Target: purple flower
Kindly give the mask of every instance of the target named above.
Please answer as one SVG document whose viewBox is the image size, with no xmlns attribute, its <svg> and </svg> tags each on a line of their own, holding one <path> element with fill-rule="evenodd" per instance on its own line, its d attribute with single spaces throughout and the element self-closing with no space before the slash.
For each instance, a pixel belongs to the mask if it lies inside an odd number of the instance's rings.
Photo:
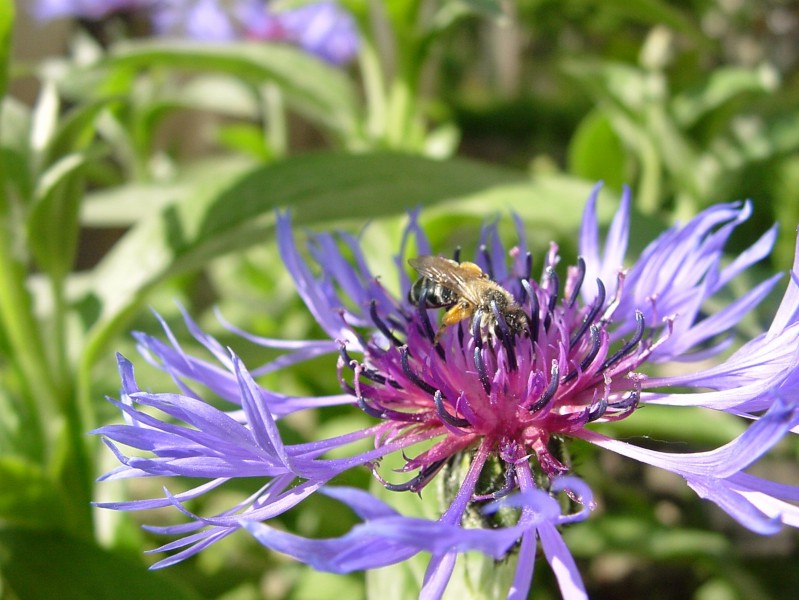
<svg viewBox="0 0 799 600">
<path fill-rule="evenodd" d="M 218 0 L 157 0 L 154 6 L 153 19 L 155 30 L 162 35 L 176 35 L 204 41 L 227 42 L 242 39 L 287 42 L 298 46 L 328 62 L 339 65 L 349 62 L 357 53 L 359 45 L 358 31 L 352 16 L 333 2 L 312 3 L 295 9 L 277 12 L 271 9 L 266 0 L 233 0 L 229 2 Z"/>
<path fill-rule="evenodd" d="M 99 20 L 115 12 L 138 9 L 148 9 L 155 32 L 160 35 L 175 36 L 210 42 L 231 42 L 237 40 L 269 41 L 290 43 L 334 65 L 344 65 L 354 58 L 359 48 L 358 30 L 352 15 L 332 1 L 310 3 L 294 9 L 277 11 L 270 8 L 268 0 L 35 0 L 31 12 L 40 22 L 65 17 L 79 17 L 94 20 Z"/>
<path fill-rule="evenodd" d="M 587 486 L 572 474 L 558 447 L 574 437 L 682 476 L 690 487 L 754 532 L 771 535 L 785 525 L 799 527 L 799 488 L 752 476 L 745 470 L 799 424 L 799 343 L 799 252 L 784 296 L 770 329 L 712 368 L 656 378 L 643 374 L 647 364 L 707 360 L 727 347 L 736 324 L 773 288 L 779 276 L 767 280 L 724 308 L 706 316 L 702 306 L 735 277 L 768 254 L 776 236 L 774 227 L 731 263 L 722 265 L 722 250 L 730 234 L 751 212 L 749 203 L 718 205 L 659 236 L 630 268 L 623 267 L 629 233 L 630 198 L 626 191 L 601 251 L 595 209 L 598 186 L 589 200 L 580 234 L 578 264 L 562 270 L 554 243 L 544 257 L 541 281 L 532 279 L 533 264 L 521 223 L 517 222 L 518 243 L 506 252 L 495 224 L 485 226 L 473 263 L 432 259 L 412 260 L 425 277 L 413 287 L 404 267 L 412 240 L 420 255 L 433 255 L 415 214 L 411 214 L 397 261 L 401 298 L 394 297 L 369 270 L 357 240 L 345 234 L 313 234 L 306 245 L 314 270 L 296 246 L 288 215 L 278 214 L 277 232 L 280 255 L 327 340 L 289 341 L 259 338 L 229 327 L 252 342 L 285 352 L 252 373 L 186 316 L 189 331 L 216 359 L 211 363 L 186 354 L 165 325 L 169 343 L 137 333 L 144 356 L 174 377 L 180 393 L 143 392 L 134 381 L 132 364 L 120 356 L 122 425 L 109 425 L 98 430 L 122 464 L 105 479 L 159 475 L 199 477 L 208 481 L 180 495 L 100 505 L 125 511 L 174 506 L 188 518 L 186 524 L 152 529 L 178 538 L 157 550 L 174 553 L 154 566 L 174 564 L 243 527 L 265 546 L 294 557 L 318 569 L 340 573 L 395 564 L 423 550 L 432 554 L 421 595 L 437 599 L 444 592 L 459 553 L 475 550 L 498 559 L 516 547 L 520 558 L 509 597 L 527 597 L 538 541 L 566 598 L 586 597 L 580 574 L 556 527 L 587 518 L 595 503 Z M 609 438 L 591 429 L 592 423 L 622 420 L 647 403 L 701 406 L 740 415 L 752 422 L 743 434 L 716 450 L 694 453 L 659 452 Z M 434 522 L 405 517 L 363 491 L 326 485 L 336 475 L 365 465 L 388 490 L 419 492 L 442 472 L 461 486 L 448 492 L 449 508 Z M 363 522 L 338 539 L 309 539 L 271 527 L 267 520 L 292 508 L 317 490 L 349 506 Z M 280 438 L 274 421 L 296 411 L 352 403 L 376 421 L 372 426 L 335 438 L 288 446 Z M 290 397 L 258 386 L 252 378 L 329 352 L 338 354 L 337 373 L 344 394 L 322 397 Z M 253 495 L 219 515 L 201 516 L 190 513 L 183 503 L 239 477 L 256 477 L 264 483 Z M 405 460 L 403 480 L 380 470 L 380 458 L 399 452 Z M 321 458 L 330 449 L 342 450 L 368 437 L 373 448 L 337 459 Z M 210 406 L 189 386 L 194 382 L 233 406 L 228 412 Z M 435 307 L 448 309 L 440 327 Z M 425 441 L 428 449 L 414 454 L 413 445 Z M 117 443 L 142 451 L 125 455 Z M 514 521 L 496 516 L 515 512 Z M 170 418 L 152 416 L 155 408 Z"/>
<path fill-rule="evenodd" d="M 41 21 L 47 21 L 65 17 L 79 17 L 94 20 L 99 20 L 113 13 L 128 10 L 143 8 L 151 4 L 153 0 L 35 0 L 31 8 L 32 16 Z"/>
</svg>

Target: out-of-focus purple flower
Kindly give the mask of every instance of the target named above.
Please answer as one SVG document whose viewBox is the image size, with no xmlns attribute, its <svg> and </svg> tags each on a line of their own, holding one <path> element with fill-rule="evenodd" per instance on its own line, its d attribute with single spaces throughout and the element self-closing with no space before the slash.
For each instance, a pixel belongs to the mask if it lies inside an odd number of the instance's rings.
<svg viewBox="0 0 799 600">
<path fill-rule="evenodd" d="M 308 4 L 295 9 L 280 11 L 272 10 L 266 0 L 233 0 L 226 2 L 219 0 L 159 0 L 154 4 L 153 21 L 156 31 L 163 35 L 183 36 L 204 41 L 222 42 L 244 39 L 285 42 L 298 46 L 332 64 L 344 64 L 352 60 L 358 50 L 359 40 L 357 29 L 353 17 L 334 2 L 321 2 Z"/>
<path fill-rule="evenodd" d="M 334 2 L 327 1 L 310 4 L 275 14 L 275 18 L 284 31 L 285 39 L 303 48 L 309 52 L 333 64 L 344 64 L 350 61 L 357 53 L 359 46 L 358 32 L 354 21 L 350 14 L 344 11 Z M 253 27 L 249 33 L 257 39 L 270 39 L 268 28 L 265 36 Z"/>
<path fill-rule="evenodd" d="M 558 273 L 559 257 L 554 243 L 544 258 L 541 282 L 532 279 L 533 264 L 521 222 L 517 222 L 518 243 L 506 252 L 495 223 L 485 227 L 472 263 L 435 262 L 439 270 L 425 270 L 428 281 L 412 287 L 404 267 L 413 240 L 419 255 L 432 255 L 429 243 L 413 213 L 396 260 L 402 296 L 395 298 L 369 270 L 357 240 L 345 234 L 312 235 L 306 249 L 321 274 L 316 276 L 296 244 L 288 215 L 278 215 L 277 232 L 281 256 L 308 308 L 329 340 L 289 341 L 259 338 L 230 328 L 253 342 L 286 352 L 250 374 L 238 359 L 185 317 L 191 334 L 217 359 L 213 364 L 186 354 L 167 328 L 168 344 L 145 334 L 136 335 L 146 357 L 172 375 L 180 393 L 146 393 L 136 384 L 131 363 L 119 357 L 123 394 L 117 403 L 127 422 L 98 429 L 123 465 L 104 478 L 153 476 L 204 478 L 207 482 L 176 496 L 100 505 L 124 511 L 174 506 L 188 518 L 187 524 L 152 529 L 178 538 L 158 549 L 174 553 L 155 566 L 174 564 L 243 527 L 265 546 L 286 553 L 318 569 L 340 573 L 394 564 L 424 550 L 431 554 L 421 596 L 436 599 L 443 594 L 458 555 L 471 549 L 499 558 L 516 545 L 520 557 L 509 597 L 528 596 L 538 541 L 566 599 L 586 597 L 578 570 L 556 527 L 586 518 L 594 504 L 589 488 L 573 476 L 558 447 L 574 437 L 682 476 L 690 487 L 754 532 L 772 534 L 785 525 L 799 527 L 799 488 L 762 479 L 744 471 L 790 431 L 799 429 L 799 272 L 799 253 L 784 298 L 769 330 L 716 366 L 684 375 L 649 377 L 642 372 L 646 364 L 710 359 L 726 348 L 736 324 L 776 285 L 776 275 L 724 308 L 707 315 L 702 306 L 741 272 L 768 254 L 776 236 L 773 228 L 730 264 L 722 265 L 722 250 L 730 234 L 752 211 L 748 202 L 711 207 L 683 226 L 674 226 L 649 245 L 630 268 L 623 267 L 629 233 L 630 199 L 626 191 L 601 251 L 595 210 L 598 186 L 589 200 L 580 234 L 578 263 Z M 621 442 L 592 431 L 592 423 L 624 419 L 646 403 L 702 406 L 747 417 L 752 423 L 742 435 L 716 450 L 696 453 L 665 453 Z M 364 492 L 326 485 L 337 474 L 366 465 L 388 490 L 418 492 L 445 471 L 450 505 L 438 521 L 428 522 L 403 516 Z M 267 522 L 319 490 L 352 508 L 363 522 L 338 539 L 314 540 L 272 528 Z M 296 411 L 353 403 L 377 424 L 336 438 L 289 446 L 280 439 L 274 421 Z M 337 372 L 344 394 L 324 397 L 290 397 L 260 387 L 252 377 L 328 353 L 338 353 Z M 183 503 L 239 477 L 255 477 L 264 482 L 259 491 L 221 514 L 194 516 Z M 405 481 L 388 481 L 380 469 L 380 458 L 397 452 L 405 458 Z M 337 459 L 321 458 L 331 449 L 343 450 L 366 437 L 375 440 L 372 449 Z M 233 406 L 228 412 L 210 406 L 189 386 L 193 381 Z M 447 308 L 446 327 L 436 327 L 435 306 Z M 516 521 L 494 519 L 500 504 L 503 512 L 516 511 Z M 572 509 L 563 514 L 556 496 L 566 493 Z M 412 453 L 418 442 L 428 442 L 426 451 Z M 143 451 L 128 455 L 117 444 Z"/>
<path fill-rule="evenodd" d="M 144 8 L 151 4 L 153 0 L 34 0 L 31 9 L 33 16 L 40 21 L 46 21 L 66 17 L 78 17 L 93 20 L 98 20 L 116 12 Z"/>
<path fill-rule="evenodd" d="M 45 21 L 63 17 L 79 17 L 94 20 L 99 20 L 115 12 L 138 9 L 149 11 L 154 31 L 159 35 L 181 37 L 210 42 L 228 42 L 243 40 L 284 42 L 297 46 L 334 65 L 344 65 L 354 58 L 359 48 L 359 37 L 356 24 L 351 14 L 332 1 L 317 2 L 286 10 L 273 10 L 268 0 L 35 0 L 31 11 L 38 20 Z"/>
</svg>

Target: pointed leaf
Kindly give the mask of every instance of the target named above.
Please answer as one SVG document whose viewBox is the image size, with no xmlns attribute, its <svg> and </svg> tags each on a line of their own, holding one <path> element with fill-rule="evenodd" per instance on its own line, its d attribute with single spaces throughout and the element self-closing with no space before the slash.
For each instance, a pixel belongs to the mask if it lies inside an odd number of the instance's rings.
<svg viewBox="0 0 799 600">
<path fill-rule="evenodd" d="M 143 598 L 154 600 L 189 600 L 197 597 L 162 574 L 149 571 L 141 564 L 126 557 L 100 548 L 86 541 L 75 539 L 56 532 L 18 529 L 1 529 L 0 534 L 0 571 L 2 575 L 4 596 L 34 600 L 45 600 L 55 598 L 62 600 L 82 600 L 105 598 L 120 600 L 139 600 Z"/>
<path fill-rule="evenodd" d="M 118 48 L 103 66 L 113 70 L 124 71 L 162 67 L 227 73 L 257 86 L 266 82 L 276 83 L 282 89 L 293 106 L 309 117 L 351 137 L 357 129 L 357 97 L 351 82 L 344 72 L 313 57 L 301 50 L 281 44 L 259 43 L 236 43 L 221 45 L 180 41 L 165 41 L 160 40 L 126 44 Z"/>
</svg>

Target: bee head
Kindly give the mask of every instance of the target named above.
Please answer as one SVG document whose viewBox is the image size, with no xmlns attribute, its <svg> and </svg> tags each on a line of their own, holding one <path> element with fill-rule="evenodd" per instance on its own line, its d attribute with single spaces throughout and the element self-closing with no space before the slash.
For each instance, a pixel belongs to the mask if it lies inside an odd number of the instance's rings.
<svg viewBox="0 0 799 600">
<path fill-rule="evenodd" d="M 528 320 L 527 316 L 521 308 L 516 308 L 506 311 L 503 316 L 508 327 L 514 334 L 528 335 Z"/>
</svg>

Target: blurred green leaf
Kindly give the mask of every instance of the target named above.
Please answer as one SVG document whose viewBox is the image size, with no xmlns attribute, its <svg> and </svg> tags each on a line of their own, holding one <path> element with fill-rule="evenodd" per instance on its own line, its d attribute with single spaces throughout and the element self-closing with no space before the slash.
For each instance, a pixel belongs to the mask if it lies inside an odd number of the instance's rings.
<svg viewBox="0 0 799 600">
<path fill-rule="evenodd" d="M 78 106 L 61 119 L 47 147 L 45 164 L 51 164 L 71 152 L 86 148 L 93 137 L 98 117 L 103 111 L 118 100 L 112 99 L 105 99 L 97 101 L 89 102 Z"/>
<path fill-rule="evenodd" d="M 569 171 L 577 176 L 590 180 L 603 180 L 611 186 L 618 189 L 626 182 L 625 161 L 625 152 L 607 117 L 598 111 L 592 111 L 580 123 L 569 144 Z"/>
<path fill-rule="evenodd" d="M 9 96 L 2 99 L 2 105 L 0 105 L 0 142 L 5 147 L 11 148 L 18 152 L 29 151 L 29 145 L 31 126 L 31 113 L 30 108 L 23 103 Z"/>
<path fill-rule="evenodd" d="M 5 96 L 8 79 L 8 71 L 11 43 L 11 37 L 15 12 L 14 3 L 9 0 L 3 0 L 0 4 L 0 96 Z"/>
<path fill-rule="evenodd" d="M 609 11 L 614 11 L 621 15 L 634 20 L 655 25 L 665 25 L 690 37 L 694 43 L 705 45 L 709 44 L 707 36 L 696 21 L 688 11 L 683 11 L 672 3 L 659 0 L 637 0 L 633 2 L 626 0 L 604 0 L 603 7 Z"/>
<path fill-rule="evenodd" d="M 682 444 L 691 443 L 703 447 L 717 447 L 727 443 L 745 431 L 745 420 L 728 413 L 693 407 L 659 406 L 647 404 L 626 419 L 596 427 L 606 433 L 607 432 L 615 438 L 622 439 L 637 435 L 644 435 L 648 438 L 672 441 L 678 441 Z"/>
<path fill-rule="evenodd" d="M 629 516 L 620 517 L 606 514 L 599 518 L 591 519 L 564 529 L 564 537 L 568 546 L 575 556 L 597 555 L 613 551 L 623 553 L 629 553 L 652 560 L 672 560 L 676 558 L 695 558 L 701 556 L 710 556 L 722 558 L 729 552 L 732 544 L 723 534 L 679 527 L 670 528 L 644 518 Z"/>
<path fill-rule="evenodd" d="M 734 67 L 721 67 L 712 71 L 700 85 L 678 95 L 672 100 L 672 111 L 676 120 L 683 129 L 690 128 L 698 121 L 721 106 L 745 93 L 760 93 L 772 91 L 776 88 L 775 74 L 763 69 L 757 70 Z"/>
<path fill-rule="evenodd" d="M 0 533 L 0 570 L 2 574 L 4 595 L 27 600 L 95 600 L 105 598 L 117 600 L 189 600 L 197 597 L 162 574 L 149 571 L 141 564 L 88 543 L 58 533 L 19 529 L 2 529 Z"/>
<path fill-rule="evenodd" d="M 78 228 L 78 214 L 83 193 L 83 179 L 81 170 L 88 158 L 83 154 L 73 153 L 62 158 L 42 174 L 36 193 L 36 202 L 32 208 L 28 221 L 28 241 L 30 249 L 41 269 L 56 278 L 63 278 L 70 271 L 73 264 L 77 242 Z"/>
<path fill-rule="evenodd" d="M 63 500 L 63 492 L 43 470 L 40 465 L 16 456 L 7 455 L 0 457 L 0 521 L 7 526 L 60 529 L 67 525 L 60 521 L 67 512 Z"/>
<path fill-rule="evenodd" d="M 238 43 L 219 45 L 181 41 L 163 41 L 159 40 L 124 44 L 116 48 L 101 67 L 122 72 L 147 68 L 180 68 L 193 71 L 222 72 L 256 85 L 269 81 L 276 83 L 283 90 L 292 106 L 310 118 L 327 126 L 348 139 L 354 138 L 358 129 L 358 101 L 352 83 L 343 71 L 310 56 L 302 50 L 281 44 L 260 43 L 256 44 Z"/>
<path fill-rule="evenodd" d="M 60 104 L 57 89 L 54 83 L 45 81 L 32 113 L 30 136 L 30 147 L 38 169 L 43 160 L 45 151 L 55 134 L 58 124 Z"/>
</svg>

